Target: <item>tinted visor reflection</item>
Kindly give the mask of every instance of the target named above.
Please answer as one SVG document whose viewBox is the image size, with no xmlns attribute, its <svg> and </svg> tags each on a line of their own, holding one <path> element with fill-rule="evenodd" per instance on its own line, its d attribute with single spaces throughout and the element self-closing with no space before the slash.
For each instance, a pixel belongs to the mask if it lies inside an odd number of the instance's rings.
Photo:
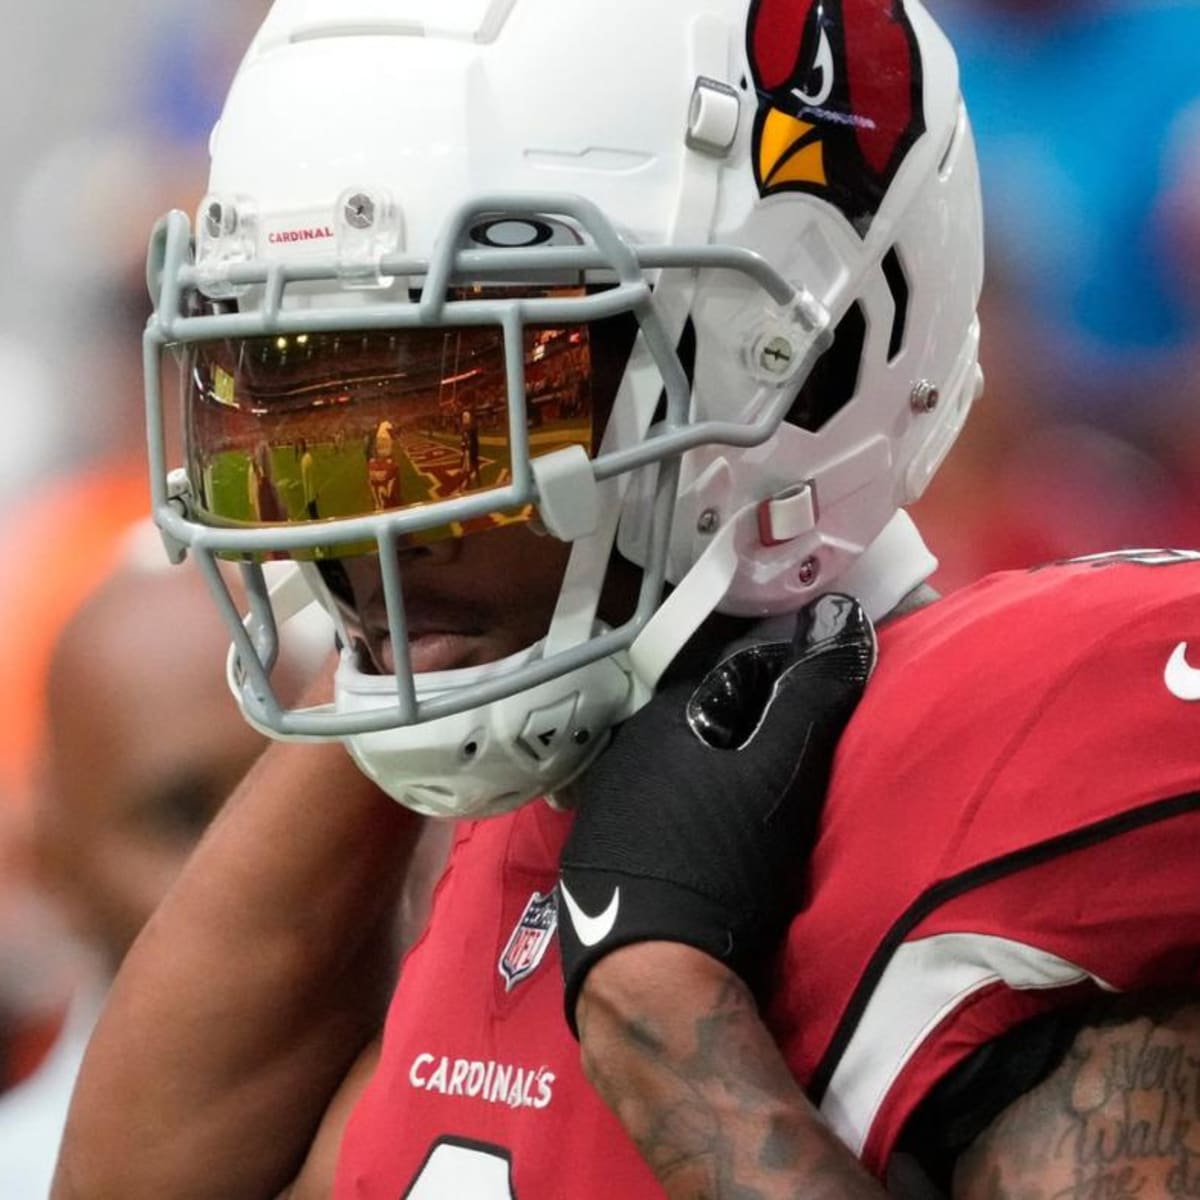
<svg viewBox="0 0 1200 1200">
<path fill-rule="evenodd" d="M 312 523 L 425 505 L 508 485 L 512 471 L 505 354 L 501 329 L 491 327 L 315 334 L 193 344 L 186 359 L 188 468 L 196 504 L 211 522 L 231 527 Z M 594 444 L 591 346 L 587 325 L 528 329 L 525 336 L 526 414 L 533 457 L 578 444 L 591 452 Z M 529 519 L 530 510 L 505 512 L 416 534 L 412 541 L 425 542 Z M 371 547 L 342 547 L 336 554 L 356 553 Z"/>
</svg>

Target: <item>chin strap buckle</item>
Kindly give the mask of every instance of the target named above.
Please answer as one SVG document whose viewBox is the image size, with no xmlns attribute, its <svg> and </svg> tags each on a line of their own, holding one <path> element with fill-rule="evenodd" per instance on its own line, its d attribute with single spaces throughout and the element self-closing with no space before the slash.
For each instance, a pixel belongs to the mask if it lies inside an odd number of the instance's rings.
<svg viewBox="0 0 1200 1200">
<path fill-rule="evenodd" d="M 815 491 L 811 483 L 805 483 L 788 489 L 760 503 L 758 510 L 758 525 L 760 540 L 765 547 L 775 547 L 789 543 L 813 531 L 817 526 L 818 513 Z"/>
</svg>

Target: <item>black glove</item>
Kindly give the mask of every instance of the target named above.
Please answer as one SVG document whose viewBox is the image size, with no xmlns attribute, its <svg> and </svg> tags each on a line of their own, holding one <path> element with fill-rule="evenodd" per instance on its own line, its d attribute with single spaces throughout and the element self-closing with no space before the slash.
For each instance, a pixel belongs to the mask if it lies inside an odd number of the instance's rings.
<svg viewBox="0 0 1200 1200">
<path fill-rule="evenodd" d="M 711 671 L 695 670 L 665 684 L 651 702 L 617 730 L 611 746 L 577 784 L 578 815 L 561 857 L 558 924 L 566 987 L 566 1013 L 573 1030 L 576 1001 L 588 970 L 607 953 L 633 942 L 659 940 L 687 943 L 722 961 L 750 983 L 793 912 L 838 739 L 858 701 L 875 663 L 876 643 L 870 621 L 855 600 L 829 594 L 798 613 L 794 639 L 734 647 Z"/>
</svg>

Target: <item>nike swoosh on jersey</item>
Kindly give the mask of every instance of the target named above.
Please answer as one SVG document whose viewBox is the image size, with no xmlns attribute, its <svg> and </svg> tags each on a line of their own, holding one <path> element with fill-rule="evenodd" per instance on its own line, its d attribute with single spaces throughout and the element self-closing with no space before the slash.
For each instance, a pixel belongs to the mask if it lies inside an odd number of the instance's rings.
<svg viewBox="0 0 1200 1200">
<path fill-rule="evenodd" d="M 560 889 L 567 906 L 573 927 L 580 942 L 586 947 L 595 947 L 607 938 L 615 927 L 620 907 L 620 887 L 616 888 L 607 909 L 599 916 L 593 917 L 587 914 L 572 895 L 565 883 L 560 883 Z"/>
<path fill-rule="evenodd" d="M 1168 664 L 1165 673 L 1165 682 L 1170 693 L 1178 699 L 1187 702 L 1200 702 L 1200 669 L 1192 668 L 1187 659 L 1188 643 L 1184 642 L 1177 647 Z"/>
</svg>

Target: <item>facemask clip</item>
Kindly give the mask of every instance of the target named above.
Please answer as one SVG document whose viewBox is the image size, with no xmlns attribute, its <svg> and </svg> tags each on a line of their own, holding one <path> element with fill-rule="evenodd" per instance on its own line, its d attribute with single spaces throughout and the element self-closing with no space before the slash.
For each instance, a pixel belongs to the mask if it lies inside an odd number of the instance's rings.
<svg viewBox="0 0 1200 1200">
<path fill-rule="evenodd" d="M 202 201 L 197 220 L 196 266 L 199 288 L 204 295 L 213 300 L 227 300 L 245 295 L 249 287 L 230 283 L 230 268 L 254 261 L 256 256 L 258 225 L 257 212 L 254 203 L 244 198 L 232 198 L 210 195 Z"/>
<path fill-rule="evenodd" d="M 339 198 L 335 207 L 335 228 L 338 278 L 344 288 L 358 290 L 382 289 L 392 286 L 394 280 L 384 276 L 381 269 L 382 260 L 401 251 L 403 247 L 403 215 L 387 190 L 356 187 L 347 190 Z"/>
</svg>

